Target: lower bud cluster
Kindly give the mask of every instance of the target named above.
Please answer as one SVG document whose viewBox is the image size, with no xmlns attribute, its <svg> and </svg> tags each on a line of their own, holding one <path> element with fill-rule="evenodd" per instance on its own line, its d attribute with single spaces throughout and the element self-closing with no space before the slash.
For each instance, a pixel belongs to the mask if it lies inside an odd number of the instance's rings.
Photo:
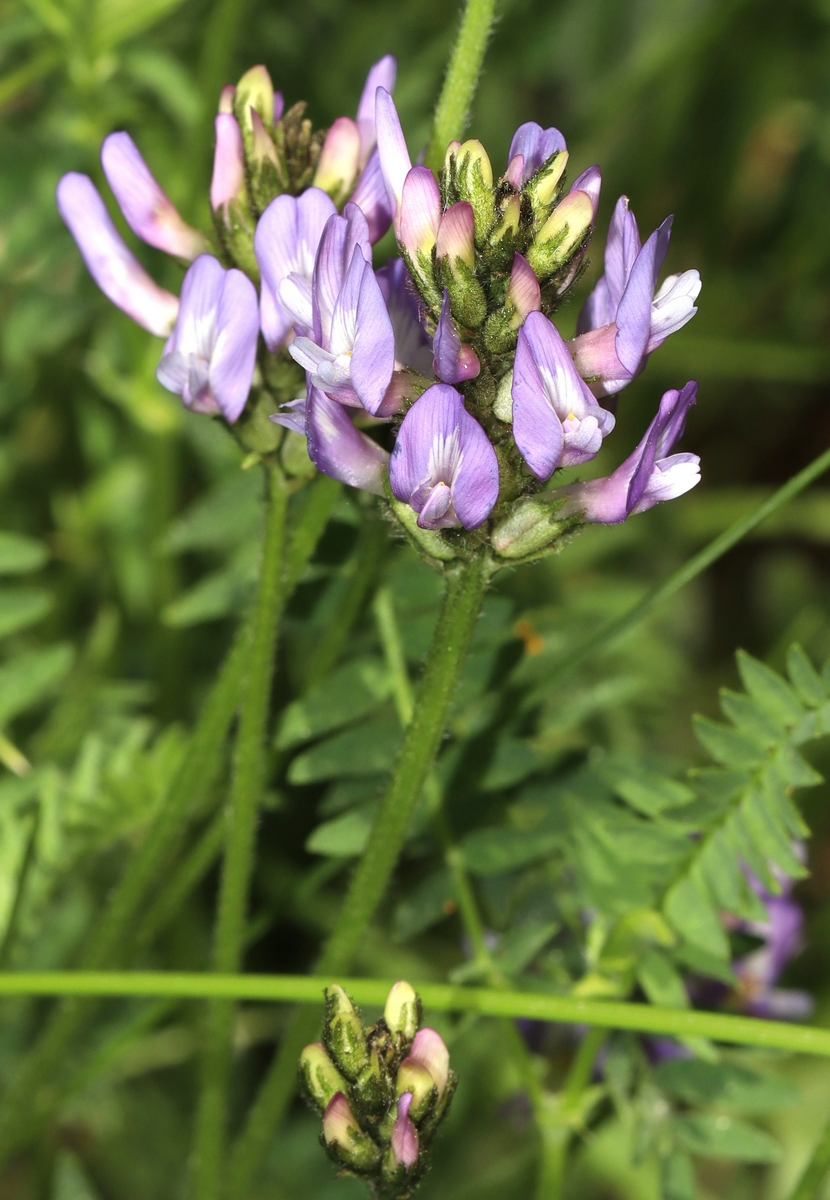
<svg viewBox="0 0 830 1200">
<path fill-rule="evenodd" d="M 327 988 L 323 1042 L 306 1046 L 299 1062 L 306 1097 L 323 1116 L 322 1143 L 330 1157 L 343 1169 L 364 1179 L 378 1200 L 404 1200 L 413 1194 L 426 1169 L 430 1143 L 447 1113 L 458 1080 L 450 1069 L 448 1049 L 436 1030 L 420 1027 L 421 1002 L 409 984 L 401 980 L 391 988 L 382 1018 L 366 1030 L 351 999 L 338 984 Z"/>
</svg>

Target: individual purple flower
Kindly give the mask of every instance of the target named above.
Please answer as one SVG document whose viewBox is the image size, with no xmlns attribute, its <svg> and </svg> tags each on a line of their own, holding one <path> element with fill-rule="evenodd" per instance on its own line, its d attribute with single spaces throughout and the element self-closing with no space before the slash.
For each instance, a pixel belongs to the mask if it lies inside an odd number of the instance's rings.
<svg viewBox="0 0 830 1200">
<path fill-rule="evenodd" d="M 109 300 L 145 329 L 158 336 L 166 337 L 172 329 L 179 307 L 179 301 L 174 295 L 156 284 L 132 254 L 117 231 L 96 188 L 88 176 L 72 172 L 64 175 L 58 183 L 56 195 L 58 210 L 74 239 L 93 279 Z"/>
<path fill-rule="evenodd" d="M 327 133 L 314 176 L 314 184 L 341 199 L 351 193 L 352 201 L 360 207 L 367 219 L 372 243 L 376 242 L 388 229 L 392 215 L 376 149 L 376 93 L 380 87 L 389 93 L 393 90 L 396 76 L 396 60 L 388 54 L 372 66 L 366 79 L 355 121 L 348 117 L 337 118 Z"/>
<path fill-rule="evenodd" d="M 216 259 L 208 255 L 200 255 L 184 276 L 178 319 L 155 374 L 164 387 L 180 396 L 187 407 L 202 413 L 221 413 L 231 424 L 238 419 L 246 403 L 255 367 L 259 320 L 256 291 L 250 280 L 239 269 L 224 270 Z"/>
<path fill-rule="evenodd" d="M 408 1115 L 413 1098 L 411 1092 L 404 1092 L 397 1101 L 397 1115 L 393 1127 L 391 1137 L 391 1148 L 395 1163 L 403 1166 L 407 1173 L 417 1162 L 419 1154 L 419 1141 L 417 1129 Z"/>
<path fill-rule="evenodd" d="M 102 144 L 101 160 L 104 173 L 128 225 L 137 236 L 147 243 L 171 255 L 190 261 L 206 249 L 206 240 L 200 232 L 186 224 L 170 200 L 156 181 L 132 139 L 125 131 L 109 134 Z"/>
<path fill-rule="evenodd" d="M 343 217 L 331 217 L 321 240 L 313 275 L 313 337 L 300 336 L 288 347 L 292 357 L 309 373 L 311 383 L 342 403 L 363 407 L 373 415 L 388 415 L 383 406 L 395 366 L 395 344 L 394 333 L 381 289 L 366 255 L 368 235 L 365 219 L 355 205 L 349 204 Z"/>
<path fill-rule="evenodd" d="M 454 384 L 478 377 L 481 368 L 479 359 L 472 347 L 462 342 L 451 314 L 449 291 L 445 289 L 439 319 L 433 341 L 433 369 L 437 377 L 445 383 Z"/>
<path fill-rule="evenodd" d="M 411 161 L 395 106 L 391 96 L 387 90 L 381 87 L 376 93 L 376 115 L 377 145 L 381 170 L 388 196 L 396 237 L 400 238 L 400 224 L 404 182 L 412 167 Z"/>
<path fill-rule="evenodd" d="M 427 278 L 431 270 L 430 255 L 438 240 L 443 219 L 440 189 L 433 173 L 427 167 L 417 166 L 409 170 L 403 184 L 396 232 L 399 240 L 405 248 L 412 261 L 414 269 L 418 270 L 419 254 L 428 262 Z"/>
<path fill-rule="evenodd" d="M 669 335 L 683 327 L 696 313 L 695 301 L 701 288 L 699 272 L 692 270 L 670 276 L 657 289 L 657 279 L 667 253 L 673 219 L 668 217 L 641 247 L 637 223 L 625 197 L 621 197 L 616 206 L 609 230 L 605 254 L 605 271 L 586 302 L 577 324 L 578 335 L 571 343 L 571 351 L 581 375 L 592 384 L 592 389 L 598 396 L 614 394 L 627 385 L 644 367 L 648 357 Z"/>
<path fill-rule="evenodd" d="M 396 498 L 409 504 L 418 514 L 418 526 L 433 530 L 461 525 L 467 529 L 475 528 L 486 519 L 496 504 L 499 487 L 499 469 L 495 452 L 484 430 L 466 410 L 460 393 L 448 385 L 438 383 L 427 389 L 409 410 L 402 423 L 390 462 L 390 487 Z"/>
<path fill-rule="evenodd" d="M 604 437 L 614 428 L 614 416 L 599 405 L 575 369 L 566 344 L 556 328 L 541 312 L 530 312 L 519 332 L 512 387 L 513 407 L 513 434 L 518 448 L 529 468 L 539 480 L 547 479 L 557 467 L 583 463 L 596 456 Z"/>
<path fill-rule="evenodd" d="M 698 456 L 688 453 L 668 454 L 682 434 L 688 410 L 697 400 L 697 384 L 692 380 L 680 392 L 673 389 L 665 393 L 661 400 L 658 412 L 636 449 L 609 477 L 555 489 L 551 496 L 561 495 L 565 502 L 559 511 L 561 516 L 580 514 L 585 522 L 612 524 L 620 523 L 633 513 L 644 512 L 656 504 L 682 495 L 698 483 L 700 476 Z"/>
<path fill-rule="evenodd" d="M 520 126 L 514 134 L 509 151 L 507 176 L 514 187 L 519 188 L 532 177 L 553 154 L 566 150 L 566 142 L 560 131 L 552 127 L 545 130 L 535 122 L 527 122 Z"/>
<path fill-rule="evenodd" d="M 425 1026 L 416 1033 L 408 1057 L 427 1069 L 437 1090 L 439 1103 L 449 1083 L 449 1052 L 445 1043 L 436 1030 Z"/>
<path fill-rule="evenodd" d="M 260 308 L 262 332 L 269 350 L 276 353 L 294 326 L 309 332 L 312 323 L 311 282 L 317 251 L 326 223 L 337 211 L 333 201 L 324 191 L 311 187 L 298 198 L 287 195 L 279 195 L 268 206 L 257 224 L 254 239 L 254 250 L 261 274 Z M 286 279 L 292 283 L 291 295 L 292 307 L 288 307 L 281 295 L 281 288 Z"/>
<path fill-rule="evenodd" d="M 383 473 L 389 459 L 388 453 L 354 426 L 348 410 L 314 387 L 309 387 L 308 398 L 291 402 L 283 407 L 283 411 L 272 415 L 271 420 L 307 437 L 309 456 L 319 471 L 350 486 L 379 495 L 384 494 Z"/>
<path fill-rule="evenodd" d="M 377 271 L 376 275 L 393 328 L 394 336 L 396 367 L 407 367 L 428 378 L 432 371 L 433 353 L 425 326 L 419 299 L 403 260 L 395 257 Z"/>
<path fill-rule="evenodd" d="M 210 192 L 211 209 L 216 213 L 226 209 L 230 203 L 244 199 L 246 191 L 245 166 L 242 134 L 236 119 L 230 112 L 220 112 L 215 119 L 215 129 L 216 137 L 213 170 Z"/>
</svg>

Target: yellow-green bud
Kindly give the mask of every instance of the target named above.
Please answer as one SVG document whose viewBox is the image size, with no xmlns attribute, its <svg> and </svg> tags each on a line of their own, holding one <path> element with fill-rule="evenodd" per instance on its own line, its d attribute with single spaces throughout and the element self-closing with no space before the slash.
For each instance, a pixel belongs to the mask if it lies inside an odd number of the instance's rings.
<svg viewBox="0 0 830 1200">
<path fill-rule="evenodd" d="M 553 202 L 559 189 L 569 157 L 567 149 L 554 154 L 527 183 L 524 189 L 529 196 L 535 213 L 538 215 Z"/>
<path fill-rule="evenodd" d="M 455 189 L 459 199 L 469 201 L 472 206 L 475 217 L 476 244 L 482 246 L 496 219 L 495 197 L 493 187 L 493 172 L 490 160 L 482 144 L 476 140 L 468 140 L 459 147 L 455 156 Z"/>
<path fill-rule="evenodd" d="M 421 1004 L 418 995 L 407 981 L 397 981 L 388 994 L 384 1011 L 384 1018 L 391 1033 L 407 1043 L 411 1042 L 418 1030 L 421 1017 Z"/>
<path fill-rule="evenodd" d="M 300 1067 L 302 1079 L 308 1095 L 319 1110 L 323 1112 L 335 1094 L 346 1091 L 347 1083 L 330 1059 L 322 1043 L 314 1043 L 305 1047 L 300 1057 Z"/>
<path fill-rule="evenodd" d="M 508 515 L 493 530 L 491 541 L 494 550 L 500 557 L 514 561 L 531 557 L 552 548 L 567 526 L 565 522 L 558 520 L 556 515 L 561 505 L 561 499 L 553 502 L 540 496 L 519 500 Z"/>
<path fill-rule="evenodd" d="M 554 209 L 542 227 L 527 254 L 527 258 L 539 278 L 545 278 L 564 265 L 583 240 L 593 224 L 594 210 L 590 195 L 577 189 L 564 198 Z"/>
<path fill-rule="evenodd" d="M 419 1121 L 438 1098 L 438 1090 L 430 1072 L 424 1065 L 412 1058 L 405 1058 L 400 1065 L 396 1080 L 396 1094 L 398 1098 L 406 1092 L 413 1094 L 409 1115 L 412 1120 Z"/>
<path fill-rule="evenodd" d="M 337 1066 L 350 1082 L 356 1080 L 369 1061 L 369 1053 L 363 1028 L 359 1017 L 350 999 L 341 986 L 335 984 L 326 989 L 326 1010 L 324 1034 L 325 1046 Z"/>
<path fill-rule="evenodd" d="M 269 73 L 262 64 L 249 69 L 238 82 L 234 102 L 234 107 L 237 118 L 243 130 L 252 130 L 251 109 L 256 110 L 267 129 L 273 128 L 274 100 L 274 89 Z"/>
</svg>

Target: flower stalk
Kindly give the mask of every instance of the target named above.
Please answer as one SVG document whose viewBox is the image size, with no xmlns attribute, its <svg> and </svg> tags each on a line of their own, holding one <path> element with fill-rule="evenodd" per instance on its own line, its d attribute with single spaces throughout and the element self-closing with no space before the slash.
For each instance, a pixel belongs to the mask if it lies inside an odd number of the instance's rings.
<svg viewBox="0 0 830 1200">
<path fill-rule="evenodd" d="M 442 166 L 447 145 L 460 137 L 466 124 L 495 15 L 496 0 L 467 0 L 457 37 L 435 113 L 432 136 L 425 157 L 426 165 L 436 171 Z"/>
<path fill-rule="evenodd" d="M 258 591 L 255 605 L 248 658 L 248 673 L 244 683 L 228 810 L 227 839 L 220 889 L 213 955 L 213 969 L 222 973 L 238 971 L 241 965 L 250 880 L 253 867 L 256 821 L 265 775 L 265 737 L 273 675 L 277 633 L 284 595 L 284 548 L 289 489 L 280 468 L 266 466 L 266 524 Z M 234 1006 L 231 1001 L 215 1000 L 208 1009 L 202 1079 L 194 1142 L 194 1196 L 199 1200 L 213 1200 L 221 1194 L 227 1117 L 227 1094 L 231 1062 Z"/>
<path fill-rule="evenodd" d="M 483 556 L 455 566 L 448 572 L 446 596 L 418 690 L 413 718 L 409 724 L 392 777 L 335 926 L 318 963 L 318 971 L 329 978 L 348 970 L 367 928 L 385 892 L 407 834 L 411 819 L 436 755 L 482 603 L 488 579 L 488 566 Z M 281 1123 L 294 1092 L 297 1061 L 304 1046 L 314 1039 L 319 1019 L 316 1009 L 301 1010 L 288 1028 L 275 1061 L 248 1115 L 247 1122 L 232 1152 L 229 1173 L 230 1194 L 243 1196 L 277 1124 Z"/>
</svg>

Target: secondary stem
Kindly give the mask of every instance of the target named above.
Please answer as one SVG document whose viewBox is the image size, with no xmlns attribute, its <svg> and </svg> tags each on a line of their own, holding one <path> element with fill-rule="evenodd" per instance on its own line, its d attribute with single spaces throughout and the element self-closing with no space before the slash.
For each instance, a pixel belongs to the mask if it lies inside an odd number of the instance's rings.
<svg viewBox="0 0 830 1200">
<path fill-rule="evenodd" d="M 266 467 L 267 504 L 265 536 L 248 660 L 248 673 L 244 685 L 227 815 L 227 843 L 221 879 L 212 967 L 219 973 L 237 972 L 241 965 L 250 879 L 253 866 L 256 820 L 265 774 L 265 740 L 278 626 L 284 592 L 283 574 L 288 487 L 278 468 Z M 215 1200 L 221 1195 L 227 1116 L 227 1094 L 231 1063 L 234 1008 L 232 1001 L 213 1001 L 208 1009 L 202 1079 L 194 1141 L 194 1197 L 198 1200 Z"/>
<path fill-rule="evenodd" d="M 426 165 L 436 172 L 442 166 L 447 145 L 453 140 L 460 138 L 466 125 L 494 17 L 495 0 L 467 0 L 458 34 L 436 109 L 432 134 L 425 158 Z"/>
<path fill-rule="evenodd" d="M 436 628 L 417 695 L 417 701 L 392 776 L 362 858 L 354 874 L 336 925 L 319 960 L 318 971 L 328 977 L 346 972 L 385 891 L 404 842 L 416 806 L 438 750 L 486 588 L 487 568 L 483 558 L 457 567 L 449 577 L 443 608 Z M 276 1125 L 282 1120 L 295 1089 L 298 1056 L 305 1044 L 314 1038 L 319 1022 L 319 1006 L 299 1011 L 286 1033 L 275 1061 L 250 1112 L 247 1123 L 233 1151 L 229 1175 L 229 1193 L 238 1200 L 244 1196 Z"/>
</svg>

